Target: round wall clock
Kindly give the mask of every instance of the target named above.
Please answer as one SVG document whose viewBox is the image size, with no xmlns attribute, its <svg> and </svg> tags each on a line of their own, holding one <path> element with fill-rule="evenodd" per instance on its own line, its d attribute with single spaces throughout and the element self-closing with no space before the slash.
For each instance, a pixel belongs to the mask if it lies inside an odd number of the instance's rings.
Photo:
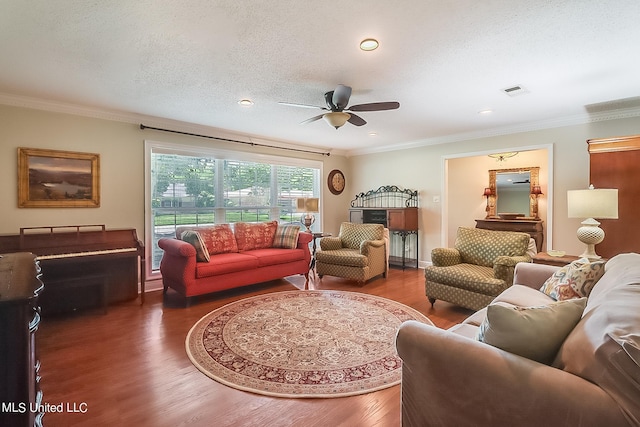
<svg viewBox="0 0 640 427">
<path fill-rule="evenodd" d="M 328 187 L 332 194 L 338 195 L 342 193 L 345 187 L 345 178 L 343 173 L 339 170 L 335 169 L 330 172 L 328 176 Z"/>
</svg>

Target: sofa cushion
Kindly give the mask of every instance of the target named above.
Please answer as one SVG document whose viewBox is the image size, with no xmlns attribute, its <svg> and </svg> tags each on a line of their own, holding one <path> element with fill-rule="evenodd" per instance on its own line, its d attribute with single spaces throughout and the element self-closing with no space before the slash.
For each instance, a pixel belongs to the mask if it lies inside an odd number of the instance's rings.
<svg viewBox="0 0 640 427">
<path fill-rule="evenodd" d="M 212 256 L 210 261 L 207 263 L 197 263 L 196 268 L 196 278 L 200 278 L 253 269 L 258 268 L 258 259 L 253 256 L 240 253 L 223 253 Z"/>
<path fill-rule="evenodd" d="M 560 301 L 575 298 L 588 297 L 595 285 L 605 272 L 605 261 L 599 261 L 590 262 L 587 258 L 582 258 L 572 262 L 556 271 L 550 278 L 545 281 L 540 290 L 555 300 Z"/>
<path fill-rule="evenodd" d="M 487 308 L 487 315 L 485 321 L 480 325 L 477 336 L 478 340 L 510 352 L 539 362 L 548 364 L 552 362 L 563 342 L 579 321 L 586 305 L 586 298 L 555 302 L 544 306 L 518 307 L 499 302 L 490 304 Z"/>
<path fill-rule="evenodd" d="M 257 249 L 250 251 L 240 253 L 256 257 L 258 261 L 258 266 L 262 267 L 293 262 L 303 260 L 305 259 L 305 253 L 303 249 L 267 248 L 269 249 Z"/>
<path fill-rule="evenodd" d="M 299 231 L 300 231 L 300 226 L 291 224 L 278 224 L 274 237 L 272 247 L 277 248 L 293 249 L 297 247 Z"/>
<path fill-rule="evenodd" d="M 217 224 L 211 226 L 194 228 L 196 229 L 193 230 L 198 232 L 202 238 L 210 255 L 212 255 L 224 253 L 237 252 L 238 250 L 233 231 L 229 224 Z"/>
<path fill-rule="evenodd" d="M 494 302 L 502 302 L 521 307 L 540 306 L 549 304 L 555 301 L 552 298 L 540 291 L 523 285 L 517 285 L 517 284 L 508 288 L 495 298 Z"/>
<path fill-rule="evenodd" d="M 425 268 L 425 276 L 428 281 L 439 283 L 445 285 L 450 285 L 454 287 L 486 295 L 496 295 L 506 287 L 504 281 L 493 277 L 493 267 L 462 263 L 453 266 L 443 267 L 433 267 L 429 266 Z"/>
<path fill-rule="evenodd" d="M 238 250 L 243 251 L 247 251 L 255 249 L 262 249 L 272 247 L 276 231 L 278 226 L 278 222 L 274 220 L 274 221 L 254 223 L 237 222 L 234 226 L 235 234 Z"/>
<path fill-rule="evenodd" d="M 316 255 L 316 259 L 320 262 L 327 264 L 348 266 L 357 267 L 365 267 L 369 265 L 369 261 L 368 258 L 360 253 L 359 249 L 352 249 L 342 248 L 344 249 L 320 251 Z"/>
<path fill-rule="evenodd" d="M 525 233 L 498 231 L 488 230 L 473 228 L 459 227 L 457 233 L 454 246 L 460 253 L 463 263 L 475 264 L 483 266 L 492 267 L 495 259 L 499 256 L 521 256 L 526 255 L 527 249 L 529 244 L 530 236 Z"/>
<path fill-rule="evenodd" d="M 196 231 L 187 230 L 181 234 L 181 240 L 189 243 L 195 248 L 196 252 L 196 262 L 208 262 L 210 259 L 210 255 L 204 242 L 200 234 Z"/>
</svg>

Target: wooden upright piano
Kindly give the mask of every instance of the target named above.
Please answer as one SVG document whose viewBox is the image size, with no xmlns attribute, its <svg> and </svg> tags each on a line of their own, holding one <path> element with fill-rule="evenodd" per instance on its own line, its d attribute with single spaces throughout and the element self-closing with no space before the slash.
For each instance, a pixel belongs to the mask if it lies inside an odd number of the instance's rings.
<svg viewBox="0 0 640 427">
<path fill-rule="evenodd" d="M 143 243 L 137 238 L 136 229 L 106 229 L 105 225 L 74 225 L 21 228 L 19 234 L 0 235 L 0 253 L 23 252 L 30 252 L 36 255 L 42 270 L 42 279 L 47 287 L 40 297 L 40 304 L 43 314 L 68 312 L 91 307 L 102 306 L 105 311 L 108 304 L 137 298 L 139 281 L 141 292 L 141 305 L 144 301 L 145 271 L 145 255 Z"/>
</svg>

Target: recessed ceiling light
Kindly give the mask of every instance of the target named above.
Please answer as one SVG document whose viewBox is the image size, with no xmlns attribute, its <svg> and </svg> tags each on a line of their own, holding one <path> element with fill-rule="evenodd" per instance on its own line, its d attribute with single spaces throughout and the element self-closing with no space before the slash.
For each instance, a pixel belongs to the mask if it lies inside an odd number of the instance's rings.
<svg viewBox="0 0 640 427">
<path fill-rule="evenodd" d="M 243 100 L 239 100 L 238 103 L 239 104 L 243 106 L 250 106 L 254 104 L 255 103 L 251 100 L 249 99 L 241 99 Z"/>
<path fill-rule="evenodd" d="M 364 51 L 372 51 L 378 48 L 379 44 L 379 42 L 375 39 L 372 38 L 368 38 L 361 41 L 360 45 L 360 49 Z"/>
<path fill-rule="evenodd" d="M 484 109 L 486 110 L 482 110 L 477 113 L 483 115 L 490 114 L 494 111 L 490 109 Z"/>
<path fill-rule="evenodd" d="M 369 132 L 368 135 L 374 137 L 372 136 L 377 136 L 377 133 L 375 132 Z"/>
</svg>

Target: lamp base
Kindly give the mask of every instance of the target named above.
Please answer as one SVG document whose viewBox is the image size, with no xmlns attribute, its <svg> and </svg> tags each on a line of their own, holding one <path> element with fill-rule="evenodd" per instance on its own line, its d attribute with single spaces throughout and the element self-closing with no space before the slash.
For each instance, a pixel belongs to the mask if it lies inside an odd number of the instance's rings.
<svg viewBox="0 0 640 427">
<path fill-rule="evenodd" d="M 599 227 L 600 223 L 592 218 L 584 220 L 581 224 L 583 225 L 577 231 L 577 236 L 579 240 L 587 246 L 584 252 L 579 256 L 592 260 L 597 260 L 601 259 L 601 256 L 597 255 L 595 251 L 595 245 L 600 243 L 604 240 L 605 232 Z"/>
<path fill-rule="evenodd" d="M 303 215 L 302 214 L 300 221 L 306 228 L 306 232 L 311 233 L 311 228 L 310 230 L 311 224 L 312 226 L 315 221 L 315 217 L 313 214 L 307 213 Z"/>
</svg>

